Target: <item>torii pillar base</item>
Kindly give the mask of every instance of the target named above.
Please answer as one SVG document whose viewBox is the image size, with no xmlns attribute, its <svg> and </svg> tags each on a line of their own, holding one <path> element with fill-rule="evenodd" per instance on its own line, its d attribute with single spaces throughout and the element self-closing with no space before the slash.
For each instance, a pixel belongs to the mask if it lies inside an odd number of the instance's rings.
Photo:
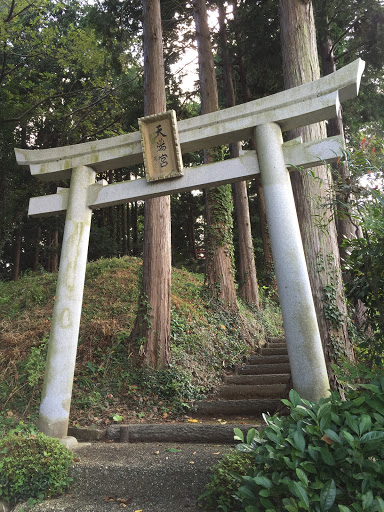
<svg viewBox="0 0 384 512">
<path fill-rule="evenodd" d="M 329 382 L 309 279 L 291 183 L 282 150 L 283 139 L 280 127 L 274 123 L 266 123 L 255 128 L 256 149 L 258 158 L 265 201 L 270 238 L 284 327 L 294 389 L 305 399 L 316 401 L 329 395 Z"/>
</svg>

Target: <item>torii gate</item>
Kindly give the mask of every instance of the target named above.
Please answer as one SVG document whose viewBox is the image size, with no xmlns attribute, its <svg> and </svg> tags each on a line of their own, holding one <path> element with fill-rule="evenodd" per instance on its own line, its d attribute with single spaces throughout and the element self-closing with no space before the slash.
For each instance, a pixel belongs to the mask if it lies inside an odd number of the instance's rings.
<svg viewBox="0 0 384 512">
<path fill-rule="evenodd" d="M 141 179 L 108 185 L 104 180 L 95 182 L 96 173 L 143 162 L 140 132 L 136 132 L 94 142 L 43 150 L 15 150 L 18 164 L 30 167 L 31 174 L 47 182 L 71 177 L 70 189 L 58 189 L 57 194 L 30 198 L 29 215 L 38 217 L 66 212 L 66 218 L 39 420 L 39 429 L 50 436 L 65 439 L 67 433 L 82 303 L 91 219 L 93 209 L 175 193 L 252 179 L 261 173 L 273 257 L 294 389 L 304 398 L 316 400 L 329 394 L 329 383 L 304 254 L 288 170 L 298 166 L 307 168 L 333 161 L 343 155 L 343 137 L 333 137 L 314 142 L 304 143 L 299 140 L 283 143 L 282 132 L 335 117 L 342 101 L 356 97 L 365 63 L 359 59 L 330 75 L 304 85 L 244 104 L 179 122 L 178 127 L 181 152 L 185 153 L 254 137 L 257 151 L 248 151 L 238 158 L 187 169 L 181 177 L 152 182 Z"/>
</svg>

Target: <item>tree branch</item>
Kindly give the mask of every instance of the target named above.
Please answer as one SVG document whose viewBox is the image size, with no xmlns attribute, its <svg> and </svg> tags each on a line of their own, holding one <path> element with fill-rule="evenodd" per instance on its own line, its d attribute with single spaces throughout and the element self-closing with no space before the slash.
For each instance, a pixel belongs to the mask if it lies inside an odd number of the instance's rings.
<svg viewBox="0 0 384 512">
<path fill-rule="evenodd" d="M 100 128 L 91 134 L 87 135 L 85 135 L 81 138 L 80 143 L 81 143 L 93 138 L 94 137 L 98 134 L 109 128 L 113 125 L 123 117 L 123 114 L 119 114 L 114 120 L 109 123 L 101 128 Z"/>
<path fill-rule="evenodd" d="M 24 118 L 27 115 L 36 108 L 41 105 L 50 100 L 63 97 L 70 96 L 83 92 L 85 91 L 83 91 L 75 90 L 77 91 L 73 91 L 66 93 L 60 93 L 48 96 L 42 100 L 39 100 L 28 109 L 18 116 L 16 117 L 5 119 L 1 121 L 0 119 L 0 122 L 6 123 L 17 122 Z M 99 88 L 97 87 L 93 88 L 89 90 L 94 90 Z"/>
<path fill-rule="evenodd" d="M 352 29 L 354 25 L 355 21 L 352 23 L 351 23 L 338 39 L 333 43 L 330 49 L 330 53 L 331 55 L 337 45 Z"/>
<path fill-rule="evenodd" d="M 12 1 L 9 12 L 7 17 L 4 21 L 6 22 L 4 23 L 8 23 L 10 22 L 12 18 L 12 14 L 15 6 L 15 0 L 12 0 Z"/>
</svg>

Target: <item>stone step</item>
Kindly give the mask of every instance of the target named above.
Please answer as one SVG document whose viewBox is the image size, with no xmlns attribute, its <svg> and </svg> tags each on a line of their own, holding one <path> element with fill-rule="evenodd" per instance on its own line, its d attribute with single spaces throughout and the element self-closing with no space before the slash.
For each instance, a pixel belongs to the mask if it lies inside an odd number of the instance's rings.
<svg viewBox="0 0 384 512">
<path fill-rule="evenodd" d="M 263 347 L 260 352 L 261 356 L 276 355 L 288 355 L 287 348 L 286 346 L 281 347 L 277 347 L 273 346 L 274 347 Z"/>
<path fill-rule="evenodd" d="M 291 372 L 289 363 L 279 363 L 277 364 L 258 364 L 252 365 L 248 364 L 237 368 L 237 373 L 240 375 L 253 375 L 276 374 L 286 374 Z"/>
<path fill-rule="evenodd" d="M 205 443 L 210 444 L 214 443 L 223 444 L 233 444 L 233 432 L 234 428 L 238 428 L 246 433 L 250 427 L 236 423 L 228 423 L 224 425 L 214 424 L 182 423 L 177 423 L 173 424 L 139 424 L 117 425 L 110 425 L 108 429 L 107 437 L 122 443 L 164 442 L 185 443 L 189 444 L 194 443 Z"/>
<path fill-rule="evenodd" d="M 286 342 L 285 338 L 281 337 L 270 337 L 272 338 L 268 338 L 268 343 L 274 344 L 277 343 L 284 343 Z"/>
<path fill-rule="evenodd" d="M 274 364 L 287 363 L 289 362 L 288 355 L 270 355 L 266 356 L 255 355 L 251 356 L 250 356 L 248 360 L 248 364 L 253 365 L 261 365 Z"/>
<path fill-rule="evenodd" d="M 192 512 L 200 510 L 197 506 L 197 498 L 203 493 L 211 475 L 211 468 L 223 454 L 230 450 L 230 446 L 185 444 L 179 446 L 175 443 L 170 444 L 150 443 L 129 444 L 121 443 L 95 443 L 76 450 L 75 457 L 81 459 L 73 465 L 72 476 L 74 480 L 68 494 L 58 498 L 46 501 L 27 509 L 31 512 L 112 512 L 123 507 L 130 511 L 143 510 L 143 512 L 181 512 L 185 508 Z"/>
<path fill-rule="evenodd" d="M 289 382 L 290 374 L 288 373 L 282 374 L 276 374 L 254 375 L 232 375 L 224 377 L 224 383 L 227 384 L 248 385 L 271 384 L 285 384 Z"/>
<path fill-rule="evenodd" d="M 225 398 L 230 400 L 245 399 L 270 398 L 284 398 L 286 390 L 286 384 L 267 384 L 263 385 L 231 384 L 223 385 L 219 388 L 218 397 Z"/>
<path fill-rule="evenodd" d="M 195 416 L 200 417 L 235 417 L 239 416 L 256 417 L 260 417 L 262 413 L 269 413 L 273 414 L 276 410 L 282 406 L 281 399 L 273 399 L 225 400 L 208 400 L 195 403 L 196 409 Z"/>
<path fill-rule="evenodd" d="M 264 346 L 267 348 L 287 348 L 287 346 L 285 342 L 281 343 L 268 343 Z"/>
</svg>

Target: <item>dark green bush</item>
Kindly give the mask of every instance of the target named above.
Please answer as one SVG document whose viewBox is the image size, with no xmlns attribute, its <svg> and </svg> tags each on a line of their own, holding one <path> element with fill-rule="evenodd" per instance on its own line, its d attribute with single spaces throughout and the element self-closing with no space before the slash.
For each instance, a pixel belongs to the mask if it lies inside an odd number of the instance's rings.
<svg viewBox="0 0 384 512">
<path fill-rule="evenodd" d="M 287 417 L 265 417 L 268 426 L 260 432 L 254 430 L 248 434 L 245 444 L 241 430 L 236 430 L 237 438 L 243 442 L 235 448 L 254 456 L 255 468 L 251 475 L 241 477 L 241 485 L 236 493 L 242 503 L 242 510 L 249 512 L 267 511 L 272 512 L 307 510 L 313 512 L 384 512 L 384 378 L 378 378 L 347 391 L 347 401 L 342 401 L 336 392 L 329 397 L 313 403 L 303 399 L 293 390 L 284 402 L 291 409 Z"/>
<path fill-rule="evenodd" d="M 225 455 L 212 468 L 212 476 L 210 481 L 206 487 L 206 492 L 199 498 L 204 500 L 205 509 L 228 512 L 233 512 L 240 509 L 241 501 L 233 495 L 239 487 L 239 476 L 242 475 L 246 476 L 254 463 L 253 457 L 249 454 L 237 451 L 233 451 Z"/>
<path fill-rule="evenodd" d="M 33 435 L 27 433 L 17 434 L 13 433 L 0 440 L 0 498 L 12 504 L 29 499 L 43 499 L 50 496 L 62 493 L 72 480 L 68 475 L 73 458 L 72 453 L 65 448 L 58 439 L 51 438 L 41 433 Z"/>
</svg>

